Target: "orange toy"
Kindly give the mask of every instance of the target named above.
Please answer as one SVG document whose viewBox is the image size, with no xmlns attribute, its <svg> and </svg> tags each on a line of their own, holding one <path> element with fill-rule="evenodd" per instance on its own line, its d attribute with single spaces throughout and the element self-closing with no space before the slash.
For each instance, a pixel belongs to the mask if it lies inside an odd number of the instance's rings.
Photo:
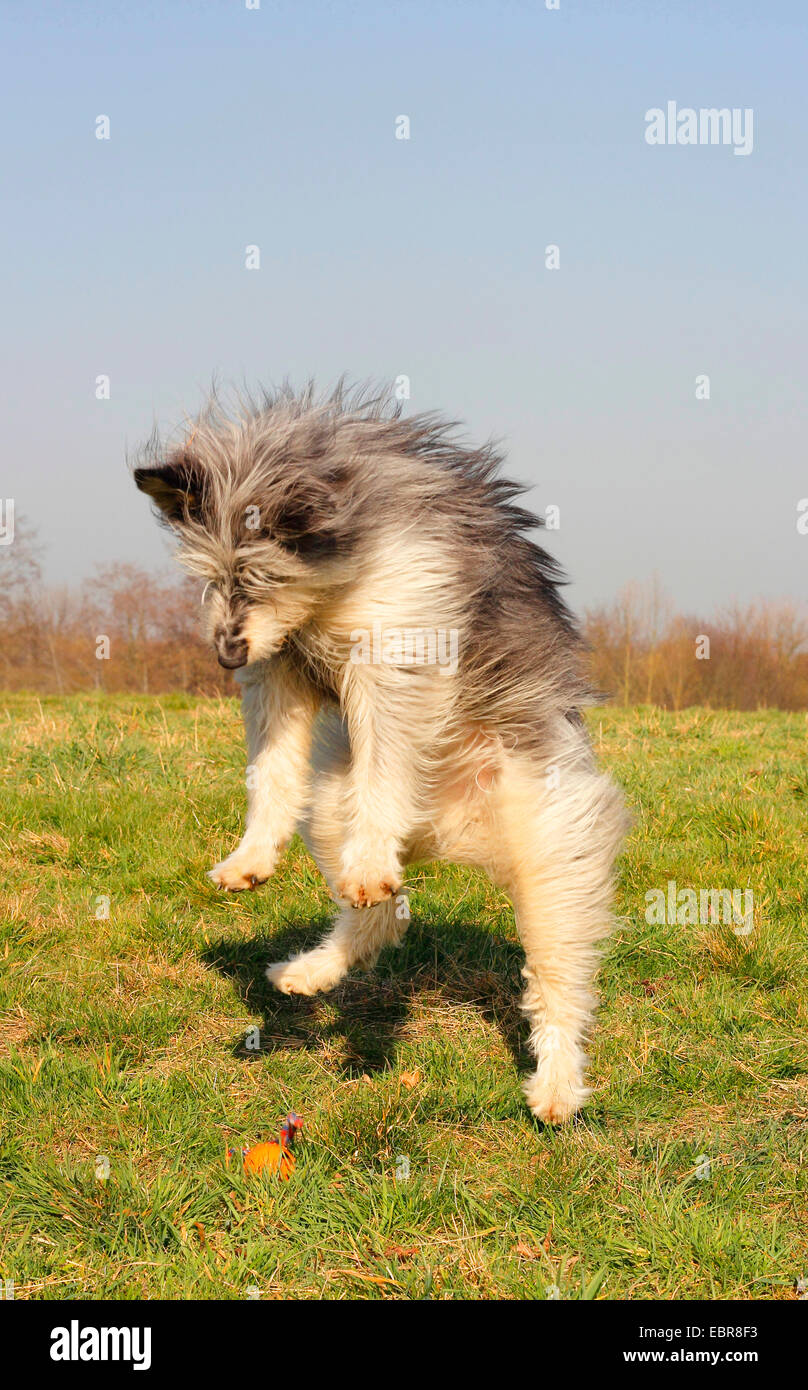
<svg viewBox="0 0 808 1390">
<path fill-rule="evenodd" d="M 288 1181 L 295 1166 L 296 1158 L 292 1150 L 296 1136 L 303 1128 L 302 1121 L 294 1112 L 290 1112 L 281 1127 L 279 1139 L 258 1144 L 252 1147 L 247 1146 L 241 1150 L 244 1174 L 253 1174 L 266 1171 L 276 1174 L 283 1181 Z M 236 1151 L 228 1148 L 228 1158 L 234 1156 Z"/>
</svg>

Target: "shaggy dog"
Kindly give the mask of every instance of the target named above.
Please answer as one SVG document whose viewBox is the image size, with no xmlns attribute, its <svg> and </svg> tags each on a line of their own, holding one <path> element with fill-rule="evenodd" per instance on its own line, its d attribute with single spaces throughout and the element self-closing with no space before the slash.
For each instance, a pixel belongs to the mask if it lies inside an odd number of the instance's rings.
<svg viewBox="0 0 808 1390">
<path fill-rule="evenodd" d="M 180 562 L 205 582 L 205 628 L 223 666 L 238 670 L 249 755 L 247 820 L 242 843 L 209 875 L 222 889 L 245 890 L 268 879 L 295 830 L 299 828 L 342 910 L 318 947 L 268 968 L 268 978 L 282 992 L 306 994 L 332 989 L 353 966 L 372 964 L 383 947 L 400 942 L 409 916 L 401 885 L 409 862 L 437 859 L 479 866 L 511 896 L 526 957 L 524 1006 L 537 1067 L 524 1083 L 528 1105 L 543 1122 L 562 1122 L 587 1100 L 584 1046 L 593 1015 L 598 944 L 609 930 L 612 864 L 626 825 L 620 792 L 597 768 L 579 710 L 593 698 L 583 671 L 581 639 L 559 593 L 557 564 L 524 534 L 539 523 L 513 500 L 523 489 L 498 475 L 502 457 L 489 445 L 474 450 L 457 441 L 454 426 L 431 414 L 404 419 L 395 404 L 338 389 L 328 400 L 283 391 L 245 402 L 230 416 L 214 401 L 167 455 L 153 438 L 133 476 L 180 539 Z"/>
</svg>

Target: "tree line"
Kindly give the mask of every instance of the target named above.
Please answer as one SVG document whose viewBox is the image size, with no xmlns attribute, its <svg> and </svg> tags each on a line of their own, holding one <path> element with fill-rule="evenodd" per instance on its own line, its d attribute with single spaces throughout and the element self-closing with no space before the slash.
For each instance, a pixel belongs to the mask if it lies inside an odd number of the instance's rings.
<svg viewBox="0 0 808 1390">
<path fill-rule="evenodd" d="M 44 583 L 35 535 L 19 522 L 13 544 L 0 547 L 0 688 L 62 694 L 86 690 L 222 694 L 234 691 L 232 674 L 221 669 L 200 634 L 201 583 L 173 572 L 157 574 L 126 562 L 103 566 L 76 588 L 56 587 Z M 672 709 L 687 707 L 808 709 L 808 607 L 789 601 L 764 601 L 730 606 L 712 616 L 677 613 L 657 582 L 629 585 L 610 603 L 586 612 L 582 622 L 594 684 L 608 698 L 622 705 L 653 704 Z"/>
</svg>

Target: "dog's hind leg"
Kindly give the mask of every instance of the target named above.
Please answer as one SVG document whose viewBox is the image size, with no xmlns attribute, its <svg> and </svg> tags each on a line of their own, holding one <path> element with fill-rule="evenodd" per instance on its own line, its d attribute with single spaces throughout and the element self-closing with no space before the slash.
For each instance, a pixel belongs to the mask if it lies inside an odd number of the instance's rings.
<svg viewBox="0 0 808 1390">
<path fill-rule="evenodd" d="M 370 907 L 360 908 L 344 906 L 330 931 L 319 945 L 286 961 L 271 964 L 265 973 L 272 984 L 284 993 L 311 994 L 332 989 L 353 966 L 370 968 L 385 945 L 399 944 L 408 926 L 409 908 L 406 896 L 399 894 Z M 336 883 L 341 873 L 347 793 L 346 782 L 350 765 L 350 755 L 344 726 L 332 710 L 322 715 L 316 727 L 314 756 L 315 777 L 309 813 L 300 830 L 334 896 L 338 897 Z"/>
<path fill-rule="evenodd" d="M 399 944 L 406 929 L 409 914 L 405 898 L 397 902 L 389 900 L 367 909 L 343 908 L 334 926 L 319 945 L 284 962 L 274 963 L 267 967 L 267 977 L 280 992 L 309 995 L 332 989 L 352 967 L 371 968 L 385 945 Z"/>
<path fill-rule="evenodd" d="M 607 777 L 598 773 L 583 747 L 579 756 L 564 758 L 543 773 L 512 763 L 504 773 L 497 797 L 501 839 L 499 879 L 511 894 L 527 961 L 523 973 L 526 983 L 522 1006 L 530 1026 L 529 1044 L 538 1064 L 523 1086 L 530 1109 L 542 1122 L 557 1123 L 568 1118 L 585 1103 L 591 1091 L 585 1081 L 587 1058 L 584 1050 L 595 1010 L 594 978 L 599 961 L 598 943 L 610 932 L 612 865 L 627 822 L 620 792 Z"/>
</svg>

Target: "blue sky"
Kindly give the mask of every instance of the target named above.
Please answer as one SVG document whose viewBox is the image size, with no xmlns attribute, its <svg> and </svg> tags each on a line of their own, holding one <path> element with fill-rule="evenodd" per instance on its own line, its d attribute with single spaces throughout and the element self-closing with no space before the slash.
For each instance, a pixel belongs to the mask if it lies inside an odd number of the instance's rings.
<svg viewBox="0 0 808 1390">
<path fill-rule="evenodd" d="M 214 373 L 222 382 L 411 378 L 410 410 L 441 409 L 478 437 L 501 437 L 512 474 L 532 484 L 532 505 L 561 507 L 561 528 L 546 540 L 573 577 L 572 602 L 593 605 L 655 572 L 680 606 L 704 612 L 733 599 L 808 595 L 808 537 L 797 534 L 797 502 L 808 495 L 805 431 L 806 333 L 806 13 L 803 3 L 561 0 L 558 12 L 534 3 L 263 3 L 253 12 L 240 0 L 182 3 L 26 4 L 5 0 L 2 15 L 2 316 L 3 450 L 0 491 L 38 526 L 51 580 L 73 582 L 112 558 L 164 566 L 168 547 L 127 475 L 124 456 L 158 423 L 165 429 L 197 406 Z M 681 106 L 753 108 L 754 152 L 739 158 L 728 146 L 652 147 L 645 142 L 645 111 L 674 99 Z M 244 269 L 246 245 L 261 246 L 261 270 Z M 695 378 L 709 374 L 711 400 L 696 400 Z M 545 269 L 546 245 L 560 246 L 560 270 Z M 396 116 L 410 117 L 411 139 L 395 140 Z M 110 400 L 95 400 L 95 378 L 110 376 Z M 98 115 L 109 116 L 111 139 L 94 138 Z"/>
</svg>

